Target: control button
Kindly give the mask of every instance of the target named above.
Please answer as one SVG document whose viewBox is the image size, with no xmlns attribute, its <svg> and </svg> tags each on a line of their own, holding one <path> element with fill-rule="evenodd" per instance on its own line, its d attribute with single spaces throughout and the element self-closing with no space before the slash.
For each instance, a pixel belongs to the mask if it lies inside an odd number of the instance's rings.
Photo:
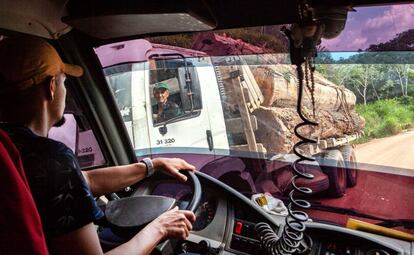
<svg viewBox="0 0 414 255">
<path fill-rule="evenodd" d="M 244 224 L 243 229 L 242 227 L 242 231 L 243 235 L 249 237 L 250 235 L 250 228 L 249 224 Z"/>
<path fill-rule="evenodd" d="M 240 250 L 240 247 L 241 241 L 239 237 L 233 236 L 231 243 L 231 248 L 235 249 L 236 250 Z"/>
<path fill-rule="evenodd" d="M 243 223 L 241 222 L 236 222 L 234 230 L 234 234 L 235 233 L 239 235 L 241 234 L 243 227 Z"/>
</svg>

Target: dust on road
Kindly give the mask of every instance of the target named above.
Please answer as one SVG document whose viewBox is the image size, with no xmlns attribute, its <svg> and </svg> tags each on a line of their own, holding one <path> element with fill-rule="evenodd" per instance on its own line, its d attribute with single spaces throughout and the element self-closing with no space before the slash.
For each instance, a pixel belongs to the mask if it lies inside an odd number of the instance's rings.
<svg viewBox="0 0 414 255">
<path fill-rule="evenodd" d="M 355 149 L 356 157 L 357 161 L 361 163 L 394 167 L 414 170 L 414 130 L 411 130 L 391 137 L 376 139 L 364 144 L 357 145 Z"/>
</svg>

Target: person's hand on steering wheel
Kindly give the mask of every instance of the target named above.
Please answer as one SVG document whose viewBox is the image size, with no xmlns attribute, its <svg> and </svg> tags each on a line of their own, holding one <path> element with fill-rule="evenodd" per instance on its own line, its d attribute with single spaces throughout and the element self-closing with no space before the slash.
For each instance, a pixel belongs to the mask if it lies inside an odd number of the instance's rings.
<svg viewBox="0 0 414 255">
<path fill-rule="evenodd" d="M 192 229 L 192 224 L 196 218 L 195 214 L 191 211 L 185 210 L 180 210 L 176 207 L 162 214 L 149 224 L 147 227 L 152 228 L 157 231 L 161 233 L 163 239 L 168 238 L 172 238 L 180 240 L 185 240 L 189 235 L 189 233 Z"/>
<path fill-rule="evenodd" d="M 170 175 L 183 182 L 187 181 L 187 177 L 178 171 L 182 170 L 193 171 L 194 171 L 195 167 L 184 160 L 179 158 L 156 158 L 152 160 L 155 169 L 161 169 L 166 173 Z"/>
</svg>

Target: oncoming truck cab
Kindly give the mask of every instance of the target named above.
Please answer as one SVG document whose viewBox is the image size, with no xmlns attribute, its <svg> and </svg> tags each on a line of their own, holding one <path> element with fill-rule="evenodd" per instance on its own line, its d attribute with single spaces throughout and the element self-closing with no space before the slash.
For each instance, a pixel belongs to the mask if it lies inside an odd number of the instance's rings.
<svg viewBox="0 0 414 255">
<path fill-rule="evenodd" d="M 211 64 L 205 53 L 171 46 L 152 44 L 145 40 L 141 39 L 134 41 L 103 46 L 96 49 L 96 53 L 100 58 L 107 79 L 113 91 L 133 144 L 137 155 L 153 154 L 151 150 L 156 150 L 158 154 L 163 149 L 182 147 L 190 147 L 204 149 L 214 154 L 213 145 L 209 144 L 209 136 L 214 138 L 214 149 L 229 149 L 225 130 L 223 113 L 220 109 L 221 104 L 219 88 L 211 77 L 215 77 L 214 69 L 210 68 Z M 169 96 L 168 100 L 176 104 L 182 110 L 177 114 L 159 122 L 154 116 L 153 108 L 158 104 L 153 94 L 155 84 L 161 82 L 167 84 Z M 200 128 L 194 129 L 194 125 Z M 161 128 L 165 126 L 165 131 Z"/>
<path fill-rule="evenodd" d="M 74 152 L 83 172 L 103 166 L 115 166 L 138 162 L 144 157 L 155 158 L 159 157 L 182 158 L 197 167 L 195 174 L 186 183 L 180 183 L 159 172 L 135 184 L 96 199 L 109 221 L 95 223 L 102 251 L 108 251 L 124 243 L 158 215 L 176 206 L 194 211 L 196 218 L 187 241 L 163 240 L 151 254 L 371 254 L 414 254 L 414 248 L 414 164 L 411 160 L 414 116 L 414 60 L 413 53 L 414 5 L 409 1 L 318 1 L 162 1 L 149 2 L 137 1 L 12 1 L 0 0 L 0 42 L 6 38 L 22 35 L 40 37 L 52 44 L 65 62 L 82 65 L 84 72 L 83 77 L 67 79 L 66 124 L 51 131 L 48 137 L 64 143 Z"/>
</svg>

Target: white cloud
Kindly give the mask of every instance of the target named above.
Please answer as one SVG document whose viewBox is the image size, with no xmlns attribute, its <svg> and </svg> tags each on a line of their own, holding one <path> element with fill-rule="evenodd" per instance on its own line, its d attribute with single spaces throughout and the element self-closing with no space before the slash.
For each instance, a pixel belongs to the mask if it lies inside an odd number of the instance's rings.
<svg viewBox="0 0 414 255">
<path fill-rule="evenodd" d="M 388 41 L 393 38 L 399 33 L 414 28 L 414 4 L 408 5 L 395 5 L 387 8 L 382 12 L 371 12 L 366 8 L 354 13 L 350 13 L 345 29 L 339 37 L 331 40 L 323 40 L 323 46 L 333 51 L 354 51 L 360 49 L 366 49 L 370 45 Z M 384 7 L 372 7 L 375 8 L 380 8 L 384 9 Z"/>
</svg>

